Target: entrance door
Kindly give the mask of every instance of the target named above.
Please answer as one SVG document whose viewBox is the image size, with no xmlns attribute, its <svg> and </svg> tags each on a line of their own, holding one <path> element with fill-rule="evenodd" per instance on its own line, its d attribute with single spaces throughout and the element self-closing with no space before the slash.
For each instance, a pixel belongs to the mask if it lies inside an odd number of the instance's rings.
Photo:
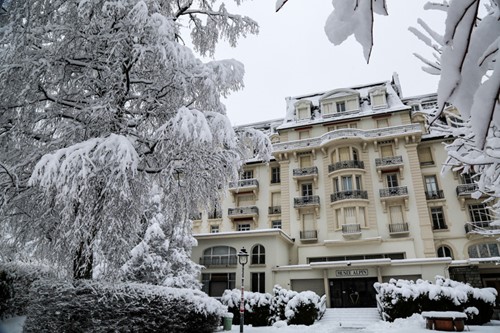
<svg viewBox="0 0 500 333">
<path fill-rule="evenodd" d="M 378 280 L 375 278 L 355 278 L 351 279 L 330 279 L 330 294 L 332 307 L 375 307 L 376 305 L 375 291 L 373 284 Z"/>
</svg>

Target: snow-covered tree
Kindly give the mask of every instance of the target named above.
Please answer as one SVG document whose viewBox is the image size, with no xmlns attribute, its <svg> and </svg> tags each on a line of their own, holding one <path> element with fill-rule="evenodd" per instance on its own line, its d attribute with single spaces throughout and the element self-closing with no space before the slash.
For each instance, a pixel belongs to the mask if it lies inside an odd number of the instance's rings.
<svg viewBox="0 0 500 333">
<path fill-rule="evenodd" d="M 0 175 L 0 232 L 2 253 L 21 254 L 29 251 L 29 256 L 48 260 L 66 270 L 75 278 L 91 278 L 97 263 L 101 277 L 112 275 L 130 258 L 130 252 L 142 239 L 159 250 L 162 244 L 151 244 L 163 236 L 169 244 L 167 261 L 171 261 L 170 269 L 162 272 L 171 278 L 191 273 L 194 266 L 181 263 L 188 259 L 193 241 L 189 228 L 189 214 L 204 208 L 217 200 L 229 181 L 235 179 L 248 145 L 231 127 L 220 98 L 243 87 L 244 65 L 234 60 L 202 62 L 184 43 L 182 35 L 189 31 L 193 47 L 201 55 L 212 55 L 219 40 L 226 39 L 233 47 L 239 38 L 258 31 L 257 23 L 249 18 L 228 13 L 223 2 L 215 0 L 69 0 L 4 0 L 0 20 Z M 163 211 L 151 211 L 151 188 L 155 189 Z"/>
</svg>

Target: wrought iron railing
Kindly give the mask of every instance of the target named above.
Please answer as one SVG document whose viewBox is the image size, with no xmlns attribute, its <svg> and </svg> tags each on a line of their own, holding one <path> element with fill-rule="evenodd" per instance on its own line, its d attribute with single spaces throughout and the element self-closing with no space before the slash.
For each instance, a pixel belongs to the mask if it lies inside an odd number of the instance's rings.
<svg viewBox="0 0 500 333">
<path fill-rule="evenodd" d="M 478 190 L 479 188 L 478 184 L 474 183 L 470 183 L 472 184 L 461 184 L 457 186 L 456 191 L 457 195 L 460 195 L 469 194 Z"/>
<path fill-rule="evenodd" d="M 380 197 L 384 197 L 399 196 L 408 195 L 408 190 L 406 186 L 400 186 L 398 187 L 392 187 L 381 189 L 379 190 L 380 196 Z"/>
<path fill-rule="evenodd" d="M 294 198 L 294 207 L 309 206 L 315 206 L 320 204 L 320 200 L 319 196 L 314 195 L 312 196 L 306 196 L 298 197 Z"/>
<path fill-rule="evenodd" d="M 236 181 L 234 182 L 230 182 L 229 185 L 230 188 L 249 187 L 250 186 L 258 186 L 259 184 L 257 179 L 245 179 L 243 180 Z"/>
<path fill-rule="evenodd" d="M 228 216 L 241 215 L 258 215 L 258 207 L 254 206 L 248 206 L 250 207 L 246 207 L 230 208 L 228 210 Z"/>
<path fill-rule="evenodd" d="M 360 224 L 346 224 L 342 225 L 342 233 L 345 234 L 356 234 L 361 233 L 361 228 Z"/>
<path fill-rule="evenodd" d="M 336 192 L 332 194 L 331 195 L 331 202 L 340 201 L 338 200 L 355 199 L 368 199 L 368 196 L 367 191 L 359 190 L 352 190 L 350 191 L 346 191 Z"/>
<path fill-rule="evenodd" d="M 337 170 L 355 168 L 360 169 L 364 169 L 364 163 L 363 161 L 353 160 L 349 160 L 347 161 L 343 161 L 337 162 L 328 166 L 328 170 L 329 172 L 333 172 Z"/>
<path fill-rule="evenodd" d="M 220 255 L 218 256 L 205 256 L 201 258 L 200 259 L 200 265 L 204 265 L 205 267 L 218 266 L 236 266 L 238 261 L 236 255 Z"/>
<path fill-rule="evenodd" d="M 409 227 L 408 223 L 392 223 L 390 224 L 389 225 L 389 232 L 392 234 L 401 233 L 405 233 L 409 232 Z"/>
<path fill-rule="evenodd" d="M 426 191 L 425 193 L 427 201 L 428 200 L 440 199 L 444 198 L 444 195 L 443 190 L 437 190 L 435 191 Z"/>
<path fill-rule="evenodd" d="M 492 225 L 491 224 L 492 221 L 482 221 L 480 222 L 467 222 L 465 225 L 465 229 L 466 233 L 478 233 L 492 231 L 498 231 L 499 235 L 500 233 L 500 226 Z"/>
<path fill-rule="evenodd" d="M 281 206 L 270 206 L 272 207 L 268 207 L 268 213 L 269 215 L 276 214 L 281 214 Z"/>
<path fill-rule="evenodd" d="M 317 239 L 317 230 L 303 230 L 305 231 L 300 231 L 300 239 L 303 240 Z"/>
<path fill-rule="evenodd" d="M 317 175 L 318 173 L 318 168 L 315 166 L 312 167 L 300 168 L 293 169 L 293 176 L 295 177 L 300 176 Z"/>
<path fill-rule="evenodd" d="M 398 165 L 403 164 L 403 160 L 402 156 L 391 156 L 393 157 L 377 158 L 375 160 L 376 167 L 382 167 L 387 166 Z"/>
</svg>

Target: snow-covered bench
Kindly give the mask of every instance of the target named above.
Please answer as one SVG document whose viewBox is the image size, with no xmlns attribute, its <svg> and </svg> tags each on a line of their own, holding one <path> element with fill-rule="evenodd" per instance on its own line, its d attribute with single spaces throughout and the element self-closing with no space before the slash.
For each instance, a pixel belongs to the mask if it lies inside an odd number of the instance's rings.
<svg viewBox="0 0 500 333">
<path fill-rule="evenodd" d="M 429 311 L 421 313 L 422 317 L 426 319 L 426 328 L 431 330 L 452 331 L 456 331 L 460 332 L 464 330 L 464 321 L 467 317 L 466 313 L 461 312 L 451 311 Z"/>
</svg>

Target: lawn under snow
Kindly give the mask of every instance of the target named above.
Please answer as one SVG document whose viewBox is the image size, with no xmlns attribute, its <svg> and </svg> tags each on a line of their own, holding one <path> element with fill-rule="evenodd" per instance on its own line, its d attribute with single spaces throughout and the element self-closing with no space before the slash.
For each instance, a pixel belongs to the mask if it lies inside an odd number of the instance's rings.
<svg viewBox="0 0 500 333">
<path fill-rule="evenodd" d="M 357 330 L 348 328 L 343 328 L 335 325 L 330 322 L 326 323 L 318 322 L 311 326 L 298 325 L 286 326 L 275 325 L 274 327 L 258 327 L 244 326 L 244 332 L 253 333 L 275 332 L 280 333 L 322 333 L 349 332 L 372 333 L 399 333 L 404 331 L 406 333 L 429 333 L 429 330 L 425 329 L 425 321 L 418 313 L 407 319 L 398 319 L 392 323 L 380 321 L 371 325 L 364 329 Z M 7 320 L 4 325 L 0 330 L 1 333 L 22 333 L 22 326 L 26 317 L 19 317 Z M 465 331 L 484 333 L 496 333 L 500 332 L 500 321 L 496 320 L 492 320 L 491 322 L 482 326 L 466 326 Z M 239 326 L 233 324 L 231 332 L 239 332 Z"/>
</svg>

